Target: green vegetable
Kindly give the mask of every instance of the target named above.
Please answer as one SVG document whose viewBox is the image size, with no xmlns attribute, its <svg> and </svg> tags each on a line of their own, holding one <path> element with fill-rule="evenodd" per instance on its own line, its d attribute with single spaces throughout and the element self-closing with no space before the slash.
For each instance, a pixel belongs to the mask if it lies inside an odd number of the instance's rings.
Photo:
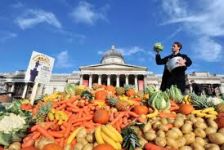
<svg viewBox="0 0 224 150">
<path fill-rule="evenodd" d="M 0 145 L 9 146 L 12 141 L 11 139 L 11 135 L 9 134 L 5 134 L 7 133 L 0 132 Z"/>
<path fill-rule="evenodd" d="M 183 96 L 180 90 L 181 89 L 178 89 L 176 85 L 172 85 L 169 90 L 168 88 L 166 91 L 170 99 L 176 101 L 174 102 L 181 103 L 183 100 Z"/>
<path fill-rule="evenodd" d="M 156 92 L 152 95 L 148 101 L 148 104 L 152 106 L 154 109 L 163 110 L 169 109 L 170 105 L 170 102 L 166 92 L 163 92 L 159 91 L 157 92 Z"/>
<path fill-rule="evenodd" d="M 162 51 L 164 47 L 163 47 L 162 43 L 158 42 L 154 44 L 154 50 L 157 51 Z"/>
<path fill-rule="evenodd" d="M 65 90 L 66 94 L 67 94 L 71 96 L 75 95 L 75 84 L 68 84 L 65 86 Z"/>
</svg>

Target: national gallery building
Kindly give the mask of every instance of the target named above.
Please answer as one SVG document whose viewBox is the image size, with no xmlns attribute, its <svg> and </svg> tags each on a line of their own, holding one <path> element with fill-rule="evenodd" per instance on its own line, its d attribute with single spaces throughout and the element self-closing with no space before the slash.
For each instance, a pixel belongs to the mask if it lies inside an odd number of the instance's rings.
<svg viewBox="0 0 224 150">
<path fill-rule="evenodd" d="M 142 90 L 149 85 L 153 85 L 159 88 L 161 81 L 161 77 L 149 71 L 147 67 L 130 64 L 126 64 L 124 58 L 121 53 L 116 50 L 113 45 L 112 48 L 106 51 L 102 57 L 99 64 L 94 64 L 86 66 L 80 66 L 79 71 L 74 71 L 70 74 L 52 74 L 50 82 L 46 85 L 39 85 L 37 95 L 49 94 L 55 91 L 63 91 L 66 84 L 68 83 L 72 83 L 89 86 L 91 88 L 94 83 L 102 84 L 107 85 L 112 85 L 118 87 L 123 86 L 126 84 L 132 85 L 138 90 Z M 191 74 L 186 74 L 186 80 L 187 90 L 195 92 L 199 94 L 203 92 L 209 95 L 218 95 L 224 92 L 224 75 L 212 74 L 205 72 L 194 72 Z M 33 83 L 31 82 L 25 82 L 24 78 L 25 76 L 25 71 L 17 71 L 13 73 L 0 73 L 0 93 L 2 91 L 11 93 L 13 97 L 18 98 L 24 97 L 29 97 L 32 91 Z"/>
</svg>

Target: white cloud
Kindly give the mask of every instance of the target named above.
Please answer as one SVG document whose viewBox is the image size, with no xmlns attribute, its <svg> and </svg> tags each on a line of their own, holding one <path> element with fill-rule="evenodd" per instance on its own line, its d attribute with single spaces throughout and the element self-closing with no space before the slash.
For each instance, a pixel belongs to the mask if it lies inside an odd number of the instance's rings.
<svg viewBox="0 0 224 150">
<path fill-rule="evenodd" d="M 180 24 L 186 32 L 191 33 L 192 37 L 196 39 L 194 43 L 199 43 L 193 45 L 195 48 L 195 52 L 199 58 L 203 57 L 204 61 L 213 62 L 221 60 L 221 56 L 223 48 L 215 39 L 215 37 L 224 36 L 224 21 L 223 17 L 224 11 L 224 5 L 223 0 L 209 1 L 211 0 L 202 0 L 194 1 L 193 4 L 188 1 L 186 4 L 187 1 L 175 0 L 167 0 L 162 2 L 162 7 L 168 17 L 166 15 L 166 21 L 162 24 L 165 25 L 177 23 L 175 24 Z M 200 9 L 197 8 L 200 7 Z"/>
<path fill-rule="evenodd" d="M 210 62 L 220 61 L 221 59 L 221 55 L 223 47 L 212 39 L 208 37 L 203 37 L 199 39 L 197 43 L 194 44 L 194 48 L 195 48 L 194 50 L 199 59 L 200 59 Z"/>
<path fill-rule="evenodd" d="M 56 57 L 56 67 L 61 68 L 67 68 L 72 67 L 72 65 L 69 61 L 69 56 L 68 51 L 61 51 Z"/>
<path fill-rule="evenodd" d="M 16 19 L 16 23 L 18 24 L 21 29 L 25 29 L 33 27 L 38 24 L 43 23 L 47 23 L 57 28 L 61 28 L 62 26 L 61 24 L 56 17 L 52 12 L 48 12 L 41 10 L 31 10 L 33 9 L 26 11 L 24 15 L 21 16 Z"/>
<path fill-rule="evenodd" d="M 144 49 L 141 48 L 137 46 L 133 46 L 135 47 L 127 48 L 118 48 L 117 50 L 121 52 L 124 56 L 128 56 L 133 55 L 140 52 L 145 52 Z"/>
<path fill-rule="evenodd" d="M 13 8 L 21 8 L 25 5 L 22 4 L 24 3 L 18 2 L 15 3 L 10 6 Z"/>
<path fill-rule="evenodd" d="M 102 8 L 102 11 L 98 10 L 98 11 L 94 9 L 94 5 L 91 4 L 87 2 L 82 1 L 84 2 L 80 2 L 78 6 L 75 8 L 71 14 L 71 16 L 75 19 L 73 20 L 77 23 L 82 23 L 86 24 L 93 25 L 97 22 L 95 21 L 102 20 L 107 20 L 105 14 L 106 8 L 108 7 Z"/>
<path fill-rule="evenodd" d="M 16 33 L 8 32 L 4 32 L 6 31 L 2 32 L 0 30 L 0 42 L 4 42 L 10 39 L 17 37 L 17 34 Z"/>
</svg>

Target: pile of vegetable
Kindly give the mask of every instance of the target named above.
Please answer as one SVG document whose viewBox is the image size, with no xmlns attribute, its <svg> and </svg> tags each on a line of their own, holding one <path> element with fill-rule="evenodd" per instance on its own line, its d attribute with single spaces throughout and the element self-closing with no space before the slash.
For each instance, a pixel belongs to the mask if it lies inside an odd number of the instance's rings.
<svg viewBox="0 0 224 150">
<path fill-rule="evenodd" d="M 65 88 L 65 92 L 56 92 L 50 95 L 45 96 L 33 105 L 29 105 L 29 100 L 20 100 L 0 109 L 0 145 L 9 150 L 13 147 L 17 147 L 12 150 L 32 150 L 64 150 L 101 150 L 105 149 L 110 150 L 135 150 L 141 149 L 152 150 L 172 150 L 179 149 L 183 150 L 194 149 L 219 149 L 224 148 L 224 104 L 221 98 L 206 97 L 205 95 L 199 96 L 193 93 L 186 95 L 182 95 L 179 89 L 175 85 L 163 92 L 152 86 L 147 87 L 144 92 L 135 90 L 133 86 L 117 87 L 94 84 L 92 89 L 82 86 L 77 86 L 69 83 Z"/>
</svg>

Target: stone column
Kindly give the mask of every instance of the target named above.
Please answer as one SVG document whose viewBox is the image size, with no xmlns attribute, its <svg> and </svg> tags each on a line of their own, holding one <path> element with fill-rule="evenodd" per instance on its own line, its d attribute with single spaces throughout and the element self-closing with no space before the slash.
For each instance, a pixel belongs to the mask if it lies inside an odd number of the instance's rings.
<svg viewBox="0 0 224 150">
<path fill-rule="evenodd" d="M 22 98 L 25 98 L 27 91 L 28 83 L 25 83 L 24 90 L 23 91 Z"/>
<path fill-rule="evenodd" d="M 125 84 L 128 85 L 129 83 L 129 78 L 128 80 L 129 75 L 127 73 L 125 76 Z"/>
<path fill-rule="evenodd" d="M 80 85 L 83 85 L 83 76 L 84 75 L 80 74 Z"/>
<path fill-rule="evenodd" d="M 102 83 L 102 75 L 100 73 L 98 76 L 98 84 L 101 85 Z"/>
<path fill-rule="evenodd" d="M 90 74 L 89 77 L 89 88 L 92 88 L 92 74 Z"/>
<path fill-rule="evenodd" d="M 120 75 L 116 75 L 116 87 L 120 87 Z"/>
<path fill-rule="evenodd" d="M 137 75 L 135 75 L 135 89 L 138 90 L 138 86 L 137 79 Z"/>
<path fill-rule="evenodd" d="M 14 92 L 15 87 L 15 83 L 12 83 L 12 86 L 10 92 Z"/>
<path fill-rule="evenodd" d="M 147 76 L 148 75 L 143 75 L 144 86 L 144 90 L 145 89 L 147 85 L 147 80 L 146 82 Z"/>
<path fill-rule="evenodd" d="M 110 75 L 107 75 L 107 85 L 110 85 Z"/>
<path fill-rule="evenodd" d="M 222 95 L 223 94 L 224 96 L 224 84 L 222 83 L 219 88 Z"/>
</svg>

